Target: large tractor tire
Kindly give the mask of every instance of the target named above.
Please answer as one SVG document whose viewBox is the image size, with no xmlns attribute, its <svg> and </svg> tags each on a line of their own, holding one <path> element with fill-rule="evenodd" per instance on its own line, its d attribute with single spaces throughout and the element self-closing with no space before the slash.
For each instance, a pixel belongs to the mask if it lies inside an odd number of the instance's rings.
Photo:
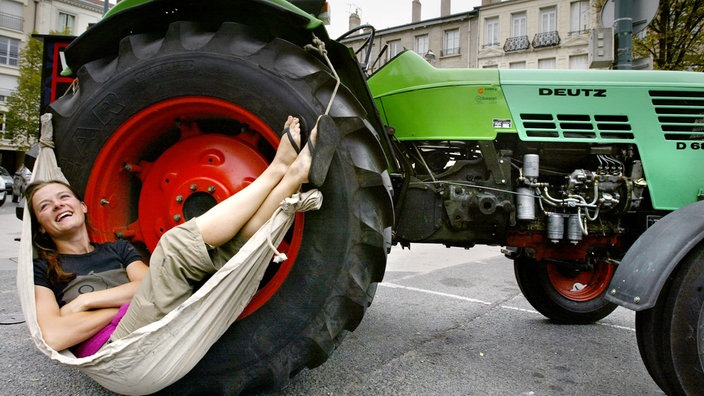
<svg viewBox="0 0 704 396">
<path fill-rule="evenodd" d="M 227 23 L 212 31 L 190 22 L 173 23 L 164 35 L 136 34 L 122 40 L 118 57 L 93 61 L 79 68 L 77 90 L 53 103 L 57 160 L 68 180 L 82 192 L 89 209 L 92 238 L 98 241 L 124 237 L 150 251 L 166 230 L 203 212 L 253 180 L 273 158 L 287 114 L 299 115 L 311 128 L 330 100 L 335 83 L 329 69 L 318 57 L 287 41 L 276 39 L 243 24 Z M 249 389 L 278 389 L 303 368 L 322 365 L 348 331 L 353 331 L 360 322 L 384 273 L 392 226 L 391 188 L 385 158 L 378 139 L 355 95 L 342 86 L 330 112 L 342 137 L 324 185 L 320 188 L 324 198 L 321 210 L 298 215 L 281 248 L 290 258 L 281 265 L 271 263 L 256 295 L 239 319 L 209 351 L 191 373 L 164 391 L 181 394 L 236 394 Z"/>
<path fill-rule="evenodd" d="M 606 292 L 614 271 L 613 265 L 605 261 L 597 261 L 590 270 L 579 270 L 568 268 L 561 264 L 544 260 L 538 261 L 521 252 L 514 260 L 514 271 L 517 282 L 524 296 L 533 307 L 539 312 L 556 323 L 567 324 L 587 324 L 595 322 L 609 315 L 618 306 L 604 299 Z"/>
<path fill-rule="evenodd" d="M 667 282 L 653 308 L 636 313 L 636 332 L 640 354 L 651 376 L 667 395 L 701 395 L 704 388 L 704 242 L 700 242 L 698 246 L 688 253 Z"/>
</svg>

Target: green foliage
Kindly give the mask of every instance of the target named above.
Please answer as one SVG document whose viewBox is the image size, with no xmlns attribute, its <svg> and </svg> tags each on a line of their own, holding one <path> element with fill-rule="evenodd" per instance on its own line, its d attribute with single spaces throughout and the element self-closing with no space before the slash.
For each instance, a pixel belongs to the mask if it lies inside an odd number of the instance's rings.
<svg viewBox="0 0 704 396">
<path fill-rule="evenodd" d="M 39 120 L 41 85 L 42 55 L 42 43 L 30 36 L 20 55 L 20 75 L 18 79 L 18 87 L 16 91 L 8 100 L 8 111 L 6 115 L 6 129 L 4 137 L 23 150 L 27 150 L 31 145 L 37 141 L 39 128 Z"/>
<path fill-rule="evenodd" d="M 658 12 L 648 28 L 645 36 L 641 38 L 635 38 L 633 47 L 635 56 L 652 56 L 655 69 L 670 70 L 687 70 L 704 71 L 704 35 L 702 31 L 704 27 L 704 2 L 700 0 L 660 0 Z"/>
</svg>

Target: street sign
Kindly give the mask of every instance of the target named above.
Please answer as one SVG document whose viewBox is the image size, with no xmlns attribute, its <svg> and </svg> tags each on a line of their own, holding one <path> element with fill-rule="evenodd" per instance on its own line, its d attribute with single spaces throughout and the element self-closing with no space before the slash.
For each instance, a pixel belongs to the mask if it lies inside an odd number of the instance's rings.
<svg viewBox="0 0 704 396">
<path fill-rule="evenodd" d="M 632 22 L 633 28 L 632 33 L 636 34 L 645 29 L 656 14 L 659 6 L 659 0 L 633 0 L 633 9 Z M 603 7 L 601 11 L 601 19 L 602 27 L 608 28 L 613 27 L 615 19 L 615 0 L 608 0 Z"/>
</svg>

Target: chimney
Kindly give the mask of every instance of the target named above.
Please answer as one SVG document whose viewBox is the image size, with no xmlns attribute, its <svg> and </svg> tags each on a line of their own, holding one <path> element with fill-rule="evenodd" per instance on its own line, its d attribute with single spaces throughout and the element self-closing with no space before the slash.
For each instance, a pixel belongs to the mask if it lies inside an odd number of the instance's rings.
<svg viewBox="0 0 704 396">
<path fill-rule="evenodd" d="M 440 16 L 443 17 L 449 16 L 451 13 L 451 0 L 441 0 L 441 5 Z"/>
<path fill-rule="evenodd" d="M 421 18 L 421 5 L 420 0 L 412 0 L 412 23 L 420 22 Z"/>
<path fill-rule="evenodd" d="M 351 13 L 349 17 L 349 30 L 351 30 L 361 25 L 361 19 L 358 13 L 358 10 L 355 10 L 355 12 Z"/>
</svg>

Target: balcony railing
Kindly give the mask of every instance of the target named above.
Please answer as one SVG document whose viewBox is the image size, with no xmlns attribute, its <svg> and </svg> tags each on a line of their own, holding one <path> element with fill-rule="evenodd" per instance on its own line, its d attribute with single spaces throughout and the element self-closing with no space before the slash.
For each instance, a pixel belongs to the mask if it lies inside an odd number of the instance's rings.
<svg viewBox="0 0 704 396">
<path fill-rule="evenodd" d="M 531 45 L 535 48 L 541 48 L 545 47 L 556 46 L 560 44 L 560 37 L 557 31 L 550 31 L 552 32 L 537 33 L 534 38 Z"/>
<path fill-rule="evenodd" d="M 510 52 L 515 51 L 526 50 L 530 48 L 530 42 L 527 36 L 516 36 L 507 38 L 503 48 L 505 52 Z"/>
<path fill-rule="evenodd" d="M 22 17 L 0 12 L 0 27 L 19 31 L 23 31 L 24 18 Z"/>
</svg>

